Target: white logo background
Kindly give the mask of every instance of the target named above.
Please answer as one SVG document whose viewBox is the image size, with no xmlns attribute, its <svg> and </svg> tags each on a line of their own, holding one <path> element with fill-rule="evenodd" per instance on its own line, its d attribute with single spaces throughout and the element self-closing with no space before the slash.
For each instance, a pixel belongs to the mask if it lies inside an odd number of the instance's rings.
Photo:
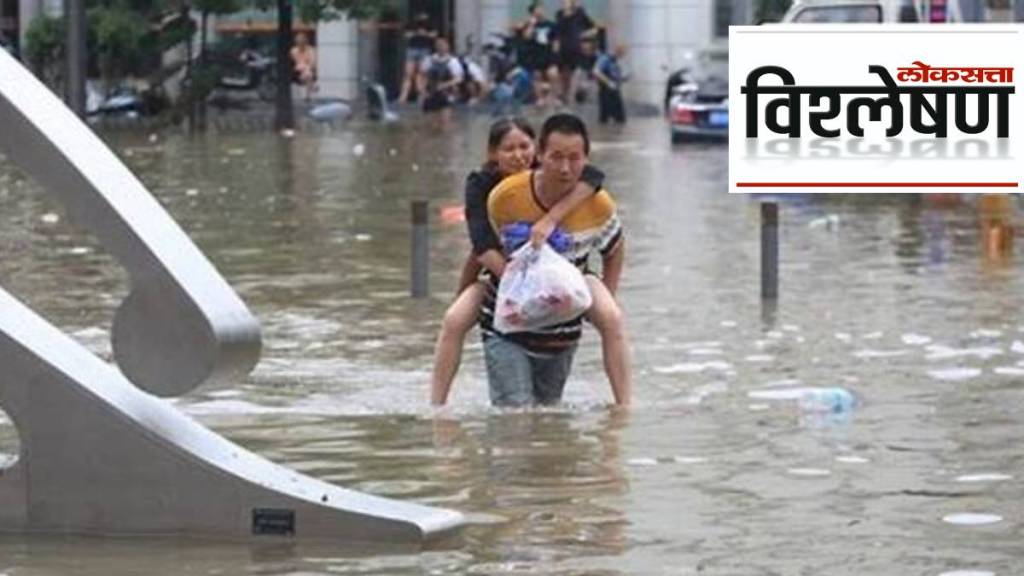
<svg viewBox="0 0 1024 576">
<path fill-rule="evenodd" d="M 1024 65 L 1024 25 L 945 24 L 941 25 L 774 25 L 730 28 L 729 145 L 730 192 L 830 192 L 834 193 L 951 192 L 971 193 L 1020 192 L 1020 188 L 990 187 L 895 187 L 877 186 L 847 187 L 851 184 L 910 183 L 1020 183 L 1023 163 L 1021 144 L 1024 133 Z M 891 121 L 888 107 L 879 122 L 869 121 L 867 109 L 860 109 L 860 126 L 866 131 L 863 138 L 851 136 L 846 127 L 847 102 L 856 97 L 884 98 L 882 93 L 843 96 L 839 116 L 823 123 L 826 128 L 842 130 L 838 138 L 821 138 L 809 130 L 808 110 L 824 110 L 828 106 L 810 107 L 809 96 L 801 95 L 801 130 L 799 139 L 772 132 L 764 125 L 765 104 L 786 94 L 758 95 L 758 138 L 746 138 L 746 95 L 739 93 L 751 71 L 762 66 L 781 66 L 793 74 L 796 86 L 882 86 L 881 77 L 868 71 L 868 65 L 882 65 L 900 86 L 962 86 L 985 87 L 1006 84 L 952 82 L 906 83 L 897 81 L 898 68 L 912 67 L 915 60 L 933 67 L 1012 67 L 1015 93 L 1009 96 L 1009 138 L 996 138 L 996 96 L 989 96 L 989 128 L 980 134 L 964 134 L 954 126 L 954 96 L 947 96 L 947 138 L 915 132 L 910 125 L 910 95 L 902 95 L 904 121 L 902 133 L 889 139 L 884 134 Z M 801 183 L 844 184 L 840 187 L 739 187 L 738 183 Z M 976 123 L 978 96 L 968 95 L 967 122 Z M 771 74 L 762 76 L 759 85 L 782 85 L 781 79 Z M 924 113 L 924 124 L 931 124 L 930 115 Z"/>
</svg>

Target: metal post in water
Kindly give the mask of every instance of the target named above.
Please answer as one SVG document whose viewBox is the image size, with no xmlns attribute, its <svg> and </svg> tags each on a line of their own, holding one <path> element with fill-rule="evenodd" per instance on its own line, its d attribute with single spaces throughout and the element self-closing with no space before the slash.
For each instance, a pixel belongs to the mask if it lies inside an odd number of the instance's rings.
<svg viewBox="0 0 1024 576">
<path fill-rule="evenodd" d="M 429 255 L 428 242 L 429 235 L 428 224 L 428 202 L 424 200 L 413 200 L 412 205 L 412 257 L 411 294 L 413 298 L 422 298 L 427 296 L 429 291 L 428 282 Z"/>
<path fill-rule="evenodd" d="M 766 202 L 761 204 L 761 296 L 763 300 L 776 300 L 778 296 L 778 266 L 779 258 L 778 235 L 778 204 L 773 202 Z"/>
<path fill-rule="evenodd" d="M 67 34 L 67 84 L 66 91 L 67 105 L 78 117 L 84 117 L 86 112 L 86 70 L 87 62 L 85 0 L 65 0 L 65 11 L 68 23 Z"/>
</svg>

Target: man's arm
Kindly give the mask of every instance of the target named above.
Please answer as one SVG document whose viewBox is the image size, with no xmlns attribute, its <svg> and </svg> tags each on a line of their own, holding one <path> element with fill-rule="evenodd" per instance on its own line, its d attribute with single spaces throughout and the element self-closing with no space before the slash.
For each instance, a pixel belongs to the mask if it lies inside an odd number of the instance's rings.
<svg viewBox="0 0 1024 576">
<path fill-rule="evenodd" d="M 619 86 L 608 76 L 604 73 L 602 68 L 603 62 L 603 57 L 598 59 L 593 69 L 593 73 L 595 77 L 600 83 L 613 90 Z"/>
<path fill-rule="evenodd" d="M 622 236 L 612 249 L 602 255 L 602 280 L 605 285 L 614 298 L 616 295 L 624 264 L 624 238 Z"/>
<path fill-rule="evenodd" d="M 459 85 L 463 80 L 463 74 L 461 66 L 455 57 L 451 55 L 448 65 L 449 72 L 452 76 L 452 79 L 446 82 L 440 83 L 438 86 L 439 91 L 449 90 Z"/>
<path fill-rule="evenodd" d="M 587 12 L 581 8 L 584 25 L 584 29 L 581 34 L 581 38 L 595 38 L 599 33 L 599 29 L 597 25 Z"/>
</svg>

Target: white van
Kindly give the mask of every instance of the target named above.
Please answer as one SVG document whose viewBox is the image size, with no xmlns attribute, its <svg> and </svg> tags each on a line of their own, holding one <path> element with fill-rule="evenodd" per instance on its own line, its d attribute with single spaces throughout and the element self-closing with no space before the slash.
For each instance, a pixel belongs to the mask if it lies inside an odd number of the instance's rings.
<svg viewBox="0 0 1024 576">
<path fill-rule="evenodd" d="M 953 22 L 960 21 L 959 0 L 796 0 L 783 17 L 782 23 L 923 23 L 940 21 Z"/>
</svg>

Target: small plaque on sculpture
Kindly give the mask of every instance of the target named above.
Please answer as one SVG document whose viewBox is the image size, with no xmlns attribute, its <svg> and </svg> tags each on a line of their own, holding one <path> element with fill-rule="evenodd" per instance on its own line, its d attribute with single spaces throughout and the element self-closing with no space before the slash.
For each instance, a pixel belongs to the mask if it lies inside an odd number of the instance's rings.
<svg viewBox="0 0 1024 576">
<path fill-rule="evenodd" d="M 280 509 L 258 508 L 253 510 L 253 520 L 252 527 L 254 535 L 266 535 L 293 536 L 295 533 L 295 514 L 294 510 L 288 509 Z"/>
</svg>

